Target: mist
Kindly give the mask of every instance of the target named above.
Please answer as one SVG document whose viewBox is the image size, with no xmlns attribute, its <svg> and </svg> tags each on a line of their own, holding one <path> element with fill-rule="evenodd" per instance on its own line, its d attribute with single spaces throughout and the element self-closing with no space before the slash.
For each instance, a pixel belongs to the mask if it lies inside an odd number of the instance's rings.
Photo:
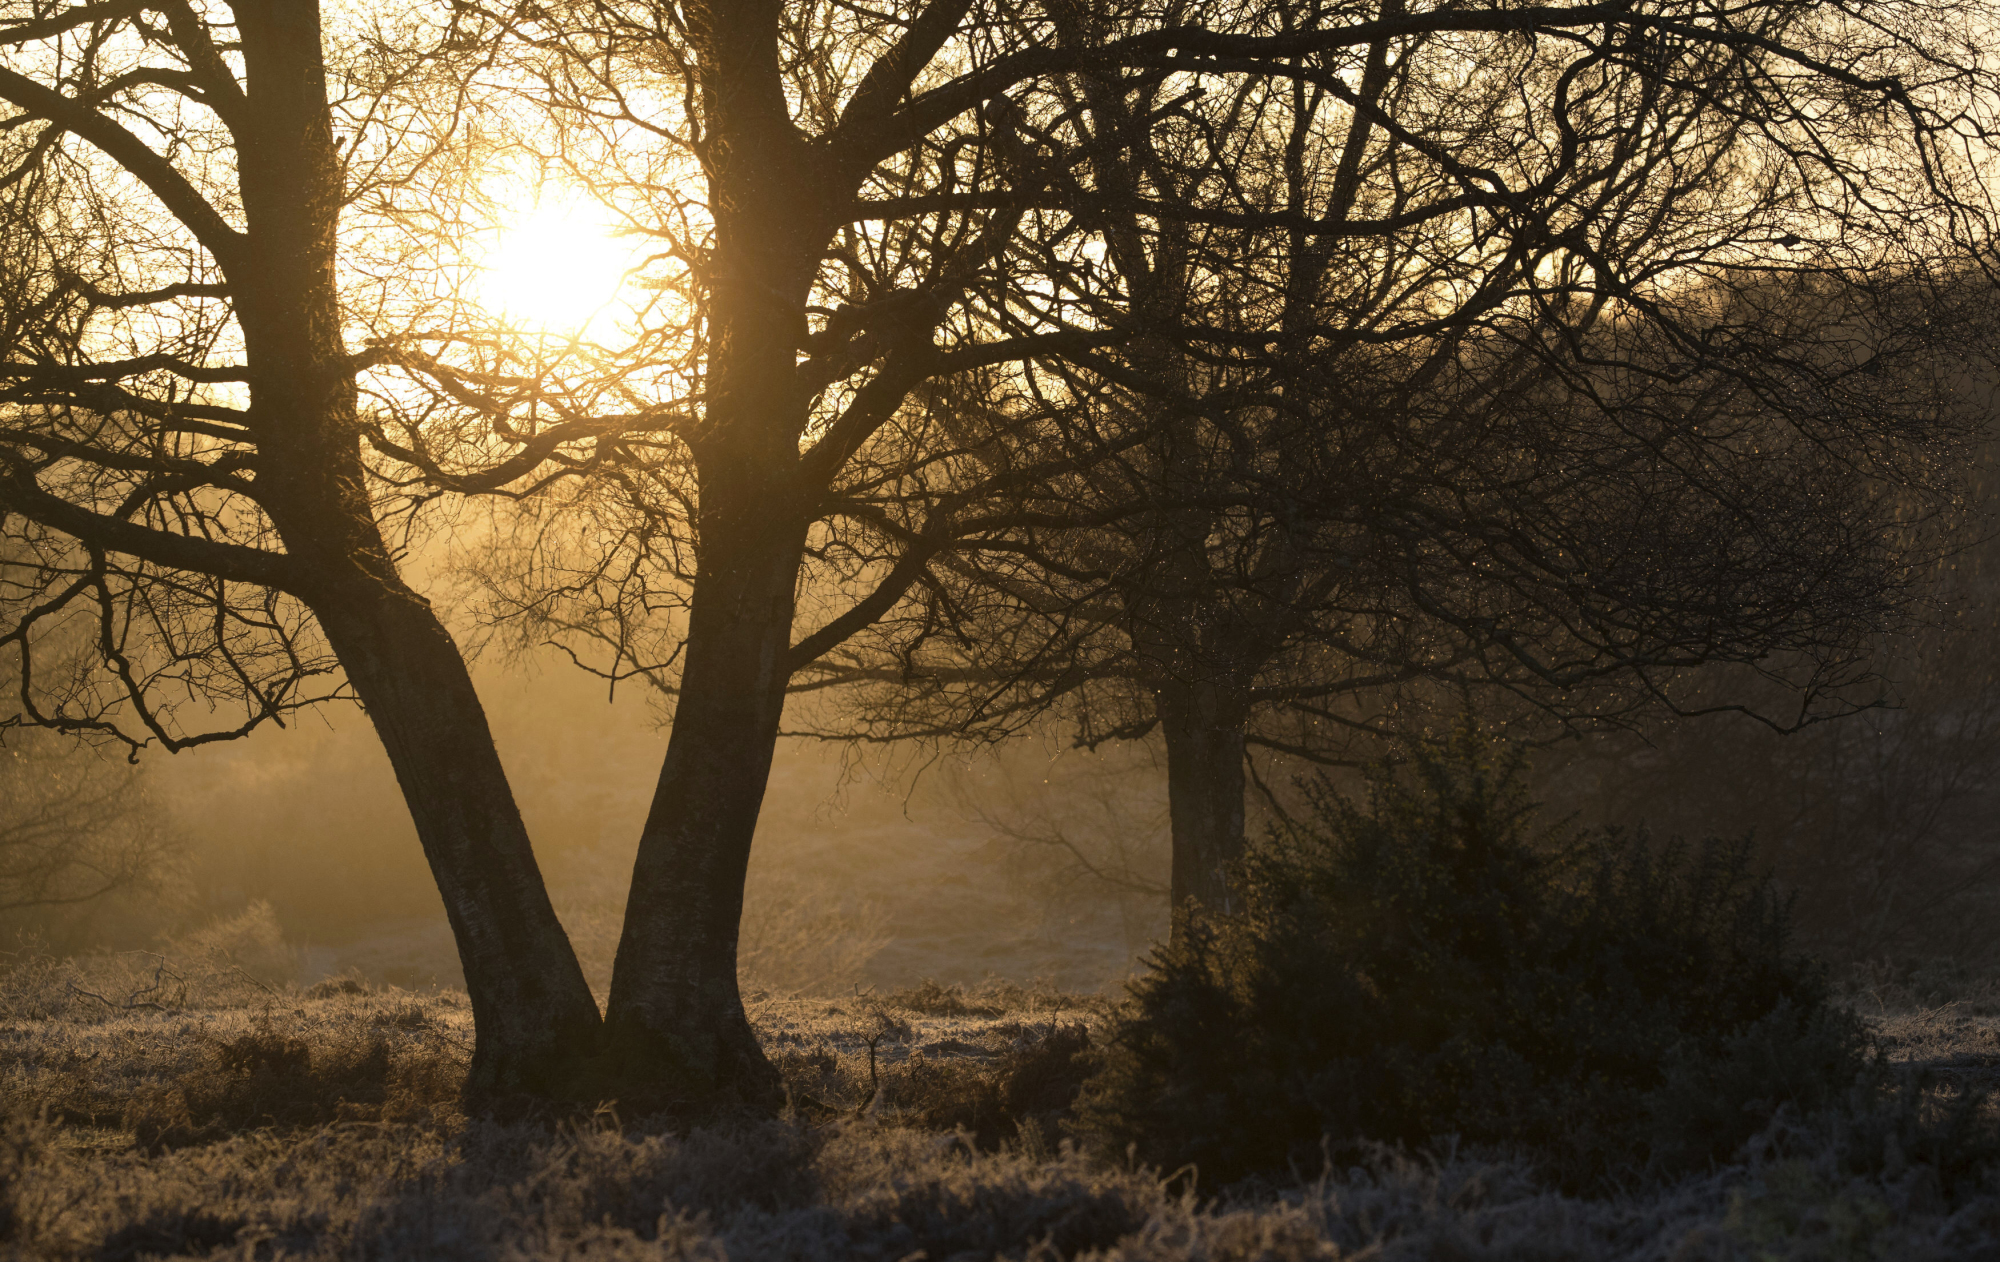
<svg viewBox="0 0 2000 1262">
<path fill-rule="evenodd" d="M 1052 719 L 1025 735 L 999 743 L 780 741 L 755 839 L 744 910 L 740 970 L 747 993 L 832 995 L 1009 978 L 1072 991 L 1115 991 L 1167 931 L 1169 846 L 1164 755 L 1146 739 L 1078 748 L 1072 730 Z M 1989 541 L 1955 554 L 1928 579 L 1919 623 L 1874 645 L 1878 708 L 1785 735 L 1740 714 L 1658 721 L 1554 743 L 1531 754 L 1536 794 L 1551 815 L 1673 838 L 1748 836 L 1795 904 L 1799 946 L 1840 964 L 1895 959 L 1904 970 L 1947 955 L 1972 968 L 1993 954 L 1983 930 L 2000 898 L 2000 859 L 1988 824 L 2000 754 L 2000 664 Z M 137 950 L 234 923 L 233 952 L 258 955 L 272 978 L 306 985 L 341 976 L 409 988 L 463 986 L 456 948 L 432 877 L 382 746 L 360 707 L 336 703 L 231 740 L 171 755 L 148 749 L 129 767 L 121 752 L 27 731 L 9 737 L 17 763 L 83 766 L 98 785 L 117 782 L 145 868 L 128 888 L 66 908 L 8 913 L 7 928 L 25 943 L 66 953 Z M 611 689 L 558 654 L 503 656 L 479 658 L 474 674 L 556 907 L 600 1003 L 607 992 L 635 850 L 666 742 L 663 711 L 643 687 Z M 1303 787 L 1319 779 L 1359 793 L 1357 772 L 1259 755 L 1248 807 L 1252 837 L 1303 805 Z M 1692 696 L 1756 697 L 1756 685 L 1715 670 L 1695 678 Z M 1393 745 L 1355 746 L 1349 756 L 1393 754 Z M 1445 698 L 1430 725 L 1461 702 Z"/>
<path fill-rule="evenodd" d="M 792 738 L 781 743 L 755 844 L 746 902 L 742 966 L 746 987 L 815 993 L 904 988 L 925 979 L 972 984 L 992 975 L 1094 991 L 1120 980 L 1167 924 L 1163 884 L 1156 895 L 1072 879 L 1073 856 L 1049 823 L 1068 818 L 1074 842 L 1150 862 L 1164 880 L 1164 776 L 1143 746 L 1080 752 L 1051 737 L 968 751 L 898 750 L 866 758 L 850 747 Z M 446 916 L 385 754 L 360 708 L 336 704 L 241 739 L 171 755 L 147 750 L 138 767 L 142 810 L 178 843 L 178 863 L 163 887 L 71 915 L 61 935 L 71 949 L 135 949 L 266 903 L 304 986 L 341 974 L 408 987 L 463 985 Z M 659 711 L 638 688 L 616 693 L 561 659 L 484 660 L 475 675 L 558 911 L 600 999 L 607 987 L 634 851 L 666 741 Z"/>
</svg>

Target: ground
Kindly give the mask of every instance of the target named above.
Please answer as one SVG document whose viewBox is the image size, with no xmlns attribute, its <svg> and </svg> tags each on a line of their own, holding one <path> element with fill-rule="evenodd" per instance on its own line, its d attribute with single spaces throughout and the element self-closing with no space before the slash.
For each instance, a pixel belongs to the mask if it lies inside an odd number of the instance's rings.
<svg viewBox="0 0 2000 1262">
<path fill-rule="evenodd" d="M 471 1038 L 463 995 L 332 981 L 303 990 L 275 985 L 234 964 L 134 954 L 77 961 L 24 958 L 0 975 L 0 1255 L 24 1258 L 691 1259 L 1213 1259 L 2000 1259 L 2000 1187 L 1945 1202 L 1916 1159 L 1863 1178 L 1844 1176 L 1836 1141 L 1805 1134 L 1782 1119 L 1735 1164 L 1687 1182 L 1586 1199 L 1555 1194 L 1503 1155 L 1462 1153 L 1396 1154 L 1259 1188 L 1209 1189 L 1195 1172 L 1145 1170 L 1067 1141 L 1061 1116 L 1109 1010 L 1107 999 L 1009 985 L 753 1000 L 753 1018 L 787 1080 L 792 1105 L 784 1119 L 673 1135 L 607 1108 L 593 1116 L 498 1123 L 464 1117 L 454 1099 Z M 1932 1066 L 1957 1087 L 2000 1086 L 2000 1002 L 1976 985 L 1949 1000 L 1896 981 L 1850 988 L 1893 1059 Z"/>
</svg>

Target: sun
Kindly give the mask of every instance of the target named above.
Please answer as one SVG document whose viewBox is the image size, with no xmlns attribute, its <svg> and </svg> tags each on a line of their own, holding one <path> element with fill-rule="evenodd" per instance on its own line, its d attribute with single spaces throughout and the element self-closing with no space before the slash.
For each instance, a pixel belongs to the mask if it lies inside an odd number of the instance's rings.
<svg viewBox="0 0 2000 1262">
<path fill-rule="evenodd" d="M 477 289 L 480 305 L 520 326 L 551 332 L 580 334 L 614 310 L 636 253 L 629 240 L 618 237 L 608 215 L 594 201 L 544 199 L 502 224 L 478 265 Z"/>
</svg>

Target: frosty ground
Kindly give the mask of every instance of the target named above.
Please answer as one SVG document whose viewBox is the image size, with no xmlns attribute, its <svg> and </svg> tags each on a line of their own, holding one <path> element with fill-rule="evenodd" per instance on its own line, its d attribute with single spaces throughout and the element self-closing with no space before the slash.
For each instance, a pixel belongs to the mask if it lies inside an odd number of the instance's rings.
<svg viewBox="0 0 2000 1262">
<path fill-rule="evenodd" d="M 340 979 L 302 990 L 263 982 L 238 967 L 140 954 L 79 960 L 19 959 L 0 977 L 0 1083 L 8 1116 L 0 1140 L 0 1251 L 15 1258 L 740 1259 L 928 1259 L 1101 1257 L 1107 1259 L 1958 1259 L 2000 1257 L 2000 1184 L 1947 1203 L 1923 1161 L 1890 1154 L 1857 1177 L 1835 1138 L 1780 1117 L 1732 1164 L 1670 1187 L 1636 1185 L 1591 1199 L 1556 1194 L 1502 1152 L 1391 1153 L 1265 1185 L 1210 1188 L 1196 1171 L 1152 1171 L 1069 1142 L 1063 1118 L 1109 1010 L 1109 999 L 1003 984 L 818 998 L 753 996 L 752 1017 L 787 1082 L 791 1106 L 784 1119 L 677 1133 L 616 1112 L 505 1123 L 464 1117 L 454 1101 L 471 1040 L 463 994 L 407 991 Z M 1990 983 L 1962 982 L 1950 996 L 1883 975 L 1848 988 L 1894 1060 L 1930 1068 L 1936 1091 L 1952 1094 L 2000 1084 L 2000 1008 Z"/>
</svg>

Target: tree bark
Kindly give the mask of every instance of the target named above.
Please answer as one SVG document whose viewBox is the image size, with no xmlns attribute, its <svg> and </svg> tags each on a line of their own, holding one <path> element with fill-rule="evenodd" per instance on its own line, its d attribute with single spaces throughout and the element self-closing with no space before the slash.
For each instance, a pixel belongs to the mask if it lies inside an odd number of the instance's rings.
<svg viewBox="0 0 2000 1262">
<path fill-rule="evenodd" d="M 296 593 L 317 617 L 385 746 L 439 888 L 458 947 L 474 1013 L 477 1043 L 466 1091 L 473 1099 L 571 1095 L 577 1062 L 595 1051 L 600 1017 L 573 951 L 554 913 L 463 656 L 427 601 L 403 583 L 376 522 L 358 446 L 360 430 L 353 370 L 343 342 L 335 268 L 342 183 L 327 106 L 317 6 L 303 0 L 244 0 L 236 5 L 245 69 L 245 106 L 234 121 L 246 228 L 237 256 L 225 261 L 249 366 L 250 420 L 259 445 L 256 493 L 304 577 Z"/>
<path fill-rule="evenodd" d="M 314 608 L 390 758 L 444 904 L 459 952 L 475 1022 L 475 1047 L 465 1094 L 482 1103 L 502 1103 L 521 1097 L 592 1102 L 582 1066 L 596 1050 L 600 1016 L 572 947 L 555 914 L 463 656 L 424 598 L 399 585 L 390 589 L 364 579 L 346 584 L 314 602 Z"/>
<path fill-rule="evenodd" d="M 1237 909 L 1230 868 L 1244 853 L 1244 717 L 1241 707 L 1228 704 L 1211 685 L 1171 683 L 1157 689 L 1155 699 L 1168 754 L 1169 809 L 1172 841 L 1171 902 L 1177 913 L 1191 901 L 1203 910 L 1231 914 Z"/>
<path fill-rule="evenodd" d="M 807 331 L 807 300 L 837 215 L 827 152 L 808 144 L 792 121 L 779 61 L 781 4 L 776 0 L 735 4 L 691 3 L 684 8 L 699 67 L 704 134 L 703 165 L 715 227 L 702 424 L 688 440 L 698 473 L 697 556 L 680 688 L 666 757 L 640 841 L 606 1016 L 606 1071 L 619 1099 L 640 1108 L 668 1107 L 693 1118 L 733 1110 L 773 1111 L 782 1100 L 779 1080 L 748 1024 L 735 974 L 744 880 L 789 680 L 795 594 L 807 529 L 825 489 L 803 486 L 799 450 L 811 399 L 799 383 L 798 354 Z"/>
<path fill-rule="evenodd" d="M 607 1066 L 620 1099 L 644 1108 L 670 1107 L 696 1116 L 734 1110 L 771 1111 L 781 1102 L 781 1084 L 748 1024 L 737 981 L 737 945 L 747 867 L 785 698 L 795 588 L 804 530 L 775 529 L 728 550 L 705 547 L 690 616 L 681 687 L 668 750 L 636 860 L 606 1019 Z"/>
</svg>

